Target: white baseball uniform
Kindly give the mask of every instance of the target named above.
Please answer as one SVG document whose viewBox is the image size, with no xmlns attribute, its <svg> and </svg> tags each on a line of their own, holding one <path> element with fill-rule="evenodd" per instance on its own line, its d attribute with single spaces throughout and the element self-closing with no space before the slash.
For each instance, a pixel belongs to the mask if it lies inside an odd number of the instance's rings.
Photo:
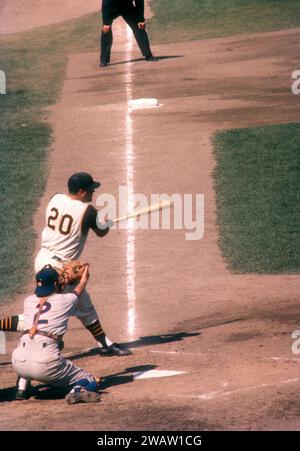
<svg viewBox="0 0 300 451">
<path fill-rule="evenodd" d="M 93 376 L 87 372 L 76 366 L 70 361 L 63 358 L 59 349 L 58 342 L 51 338 L 36 334 L 31 340 L 28 333 L 20 338 L 17 348 L 13 351 L 12 358 L 12 364 L 18 376 L 30 380 L 36 380 L 56 386 L 67 387 L 76 383 L 81 380 L 86 379 L 90 382 L 94 380 Z M 50 333 L 59 336 L 63 336 L 67 330 L 69 317 L 75 314 L 79 297 L 74 293 L 67 294 L 53 294 L 49 296 L 42 309 L 38 323 L 38 330 Z M 32 326 L 35 316 L 39 309 L 39 303 L 40 299 L 35 295 L 31 295 L 24 300 L 24 320 L 25 330 L 29 330 Z"/>
<path fill-rule="evenodd" d="M 37 272 L 51 260 L 54 266 L 62 266 L 61 262 L 66 261 L 75 260 L 79 258 L 83 250 L 88 234 L 82 235 L 82 219 L 87 209 L 90 204 L 72 198 L 65 194 L 57 193 L 51 198 L 46 210 L 46 224 L 43 230 L 42 235 L 41 249 L 35 260 L 35 271 Z"/>
<path fill-rule="evenodd" d="M 90 204 L 72 198 L 66 194 L 58 193 L 51 198 L 46 210 L 46 224 L 42 234 L 41 248 L 35 259 L 35 269 L 36 273 L 41 270 L 44 266 L 50 264 L 51 266 L 61 268 L 64 262 L 78 259 L 82 253 L 88 234 L 82 234 L 82 221 L 85 213 Z M 75 316 L 80 319 L 84 326 L 88 326 L 98 320 L 98 316 L 87 291 L 85 289 L 80 297 L 76 311 Z M 66 287 L 66 293 L 73 288 Z"/>
</svg>

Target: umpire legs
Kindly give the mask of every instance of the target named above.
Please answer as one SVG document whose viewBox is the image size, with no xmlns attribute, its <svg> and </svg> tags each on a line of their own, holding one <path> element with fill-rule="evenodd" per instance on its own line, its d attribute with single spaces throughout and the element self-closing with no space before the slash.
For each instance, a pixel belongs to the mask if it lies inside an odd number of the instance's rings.
<svg viewBox="0 0 300 451">
<path fill-rule="evenodd" d="M 127 14 L 125 13 L 121 15 L 132 30 L 135 37 L 137 43 L 143 56 L 147 59 L 152 58 L 152 53 L 150 47 L 149 39 L 146 30 L 138 28 L 138 21 L 129 13 Z M 113 40 L 112 25 L 109 31 L 104 32 L 102 28 L 101 39 L 101 49 L 100 62 L 103 66 L 110 62 L 111 51 Z"/>
<path fill-rule="evenodd" d="M 152 53 L 150 47 L 149 39 L 147 33 L 145 29 L 140 29 L 138 26 L 138 21 L 135 19 L 133 19 L 131 14 L 127 14 L 123 13 L 122 16 L 126 22 L 130 27 L 132 30 L 135 37 L 137 43 L 143 56 L 146 58 L 150 58 L 152 57 Z"/>
<path fill-rule="evenodd" d="M 102 29 L 101 38 L 101 48 L 100 63 L 102 64 L 106 64 L 110 62 L 111 48 L 112 48 L 113 40 L 112 28 L 110 26 L 110 30 L 107 32 L 103 32 L 103 30 Z"/>
</svg>

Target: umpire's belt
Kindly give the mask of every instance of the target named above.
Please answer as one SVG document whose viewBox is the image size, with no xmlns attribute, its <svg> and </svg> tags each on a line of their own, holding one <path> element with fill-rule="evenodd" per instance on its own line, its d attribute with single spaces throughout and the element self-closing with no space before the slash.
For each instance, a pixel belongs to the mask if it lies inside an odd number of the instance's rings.
<svg viewBox="0 0 300 451">
<path fill-rule="evenodd" d="M 63 336 L 64 335 L 56 335 L 49 332 L 37 330 L 35 333 L 36 335 L 40 335 L 53 339 L 55 341 L 60 342 L 62 340 Z M 25 330 L 22 335 L 26 335 L 30 333 L 30 330 Z"/>
</svg>

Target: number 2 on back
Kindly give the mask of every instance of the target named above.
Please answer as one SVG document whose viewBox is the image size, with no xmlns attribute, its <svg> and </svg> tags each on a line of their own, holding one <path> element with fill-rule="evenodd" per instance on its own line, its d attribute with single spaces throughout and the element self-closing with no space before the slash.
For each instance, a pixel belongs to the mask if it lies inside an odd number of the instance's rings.
<svg viewBox="0 0 300 451">
<path fill-rule="evenodd" d="M 47 313 L 51 308 L 52 307 L 50 302 L 45 302 L 40 313 L 40 315 Z M 48 320 L 39 319 L 38 324 L 48 324 Z M 34 323 L 35 323 L 38 313 L 36 313 L 36 315 L 34 317 Z M 39 303 L 36 307 L 37 308 L 41 307 L 40 306 Z"/>
</svg>

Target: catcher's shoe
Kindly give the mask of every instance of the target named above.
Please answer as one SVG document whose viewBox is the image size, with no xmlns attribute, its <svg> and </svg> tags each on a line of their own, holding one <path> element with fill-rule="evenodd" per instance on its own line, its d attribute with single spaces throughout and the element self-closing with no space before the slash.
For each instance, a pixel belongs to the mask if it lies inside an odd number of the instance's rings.
<svg viewBox="0 0 300 451">
<path fill-rule="evenodd" d="M 15 397 L 15 399 L 19 401 L 28 400 L 31 396 L 31 385 L 29 381 L 25 381 L 27 382 L 25 387 L 19 388 L 19 379 L 18 377 L 17 384 L 17 391 Z"/>
<path fill-rule="evenodd" d="M 82 402 L 86 403 L 95 402 L 99 402 L 100 400 L 100 394 L 96 392 L 89 391 L 82 389 L 78 390 L 76 390 L 66 395 L 65 399 L 68 404 L 74 404 Z"/>
<path fill-rule="evenodd" d="M 132 355 L 132 353 L 130 350 L 123 346 L 117 343 L 113 343 L 113 344 L 105 348 L 104 347 L 99 349 L 100 356 L 101 355 L 106 356 L 125 356 Z"/>
</svg>

